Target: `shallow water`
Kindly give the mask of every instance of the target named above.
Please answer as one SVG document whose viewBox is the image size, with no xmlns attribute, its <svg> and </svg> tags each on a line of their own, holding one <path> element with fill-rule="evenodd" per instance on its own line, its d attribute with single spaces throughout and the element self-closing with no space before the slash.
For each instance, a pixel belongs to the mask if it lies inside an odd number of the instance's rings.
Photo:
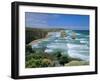
<svg viewBox="0 0 100 81">
<path fill-rule="evenodd" d="M 50 36 L 47 38 L 43 40 L 39 43 L 35 44 L 32 45 L 33 48 L 42 48 L 46 47 L 45 48 L 44 52 L 50 53 L 51 55 L 51 53 L 56 51 L 59 50 L 63 53 L 61 54 L 68 54 L 70 57 L 79 58 L 86 61 L 89 61 L 89 31 L 83 30 L 73 30 L 75 31 L 69 30 L 65 30 L 65 31 L 67 35 L 67 36 L 62 38 L 61 35 L 60 37 L 61 32 L 50 32 Z M 75 32 L 76 36 L 76 38 L 74 39 L 72 39 L 72 33 Z"/>
</svg>

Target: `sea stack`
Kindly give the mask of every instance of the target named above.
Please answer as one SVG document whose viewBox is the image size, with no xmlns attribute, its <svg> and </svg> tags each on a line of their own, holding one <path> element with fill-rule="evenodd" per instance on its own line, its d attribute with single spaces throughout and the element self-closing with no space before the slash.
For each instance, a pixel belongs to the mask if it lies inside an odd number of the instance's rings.
<svg viewBox="0 0 100 81">
<path fill-rule="evenodd" d="M 72 32 L 72 39 L 76 39 L 76 33 L 74 32 Z"/>
<path fill-rule="evenodd" d="M 66 32 L 63 30 L 61 30 L 61 37 L 63 38 L 67 36 Z"/>
</svg>

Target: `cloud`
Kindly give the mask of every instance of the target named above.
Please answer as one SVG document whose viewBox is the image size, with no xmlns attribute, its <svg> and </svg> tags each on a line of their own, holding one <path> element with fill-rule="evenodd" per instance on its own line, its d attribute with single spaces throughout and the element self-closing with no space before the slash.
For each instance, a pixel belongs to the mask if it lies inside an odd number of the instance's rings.
<svg viewBox="0 0 100 81">
<path fill-rule="evenodd" d="M 25 12 L 25 25 L 28 27 L 49 27 L 49 25 L 48 21 L 59 17 L 59 15 L 58 14 L 54 14 L 51 16 L 48 14 L 35 13 L 31 12 Z"/>
</svg>

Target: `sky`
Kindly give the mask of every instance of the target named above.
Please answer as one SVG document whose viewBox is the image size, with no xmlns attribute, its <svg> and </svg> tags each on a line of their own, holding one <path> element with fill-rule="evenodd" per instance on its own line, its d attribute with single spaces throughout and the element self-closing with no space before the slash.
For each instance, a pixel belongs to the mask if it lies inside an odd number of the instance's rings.
<svg viewBox="0 0 100 81">
<path fill-rule="evenodd" d="M 48 13 L 39 13 L 29 12 L 25 12 L 25 27 L 36 28 L 62 28 L 76 30 L 89 30 L 89 15 L 82 15 L 68 14 L 62 14 Z"/>
</svg>

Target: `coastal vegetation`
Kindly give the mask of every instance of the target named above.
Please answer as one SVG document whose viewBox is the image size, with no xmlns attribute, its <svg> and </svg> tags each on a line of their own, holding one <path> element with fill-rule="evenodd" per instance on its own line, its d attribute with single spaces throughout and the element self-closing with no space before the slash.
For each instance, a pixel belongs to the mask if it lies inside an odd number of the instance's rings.
<svg viewBox="0 0 100 81">
<path fill-rule="evenodd" d="M 30 68 L 41 67 L 51 67 L 55 66 L 64 65 L 64 64 L 69 62 L 69 60 L 68 56 L 63 56 L 62 57 L 61 52 L 57 52 L 53 54 L 48 54 L 43 52 L 42 49 L 38 49 L 41 50 L 37 52 L 37 50 L 35 49 L 31 49 L 31 46 L 27 45 L 29 46 L 25 46 L 27 47 L 26 54 L 26 59 L 25 57 L 26 63 L 26 68 Z"/>
<path fill-rule="evenodd" d="M 25 63 L 26 62 L 25 64 L 26 68 L 32 68 L 47 67 L 52 67 L 59 66 L 57 67 L 62 66 L 66 66 L 81 65 L 86 65 L 89 63 L 82 61 L 82 60 L 69 57 L 68 54 L 64 55 L 62 55 L 60 51 L 56 51 L 56 52 L 52 54 L 48 54 L 42 51 L 44 50 L 40 49 L 36 50 L 38 49 L 32 49 L 30 45 L 27 45 L 26 48 L 27 48 L 26 52 L 26 56 L 25 61 L 26 59 Z"/>
</svg>

